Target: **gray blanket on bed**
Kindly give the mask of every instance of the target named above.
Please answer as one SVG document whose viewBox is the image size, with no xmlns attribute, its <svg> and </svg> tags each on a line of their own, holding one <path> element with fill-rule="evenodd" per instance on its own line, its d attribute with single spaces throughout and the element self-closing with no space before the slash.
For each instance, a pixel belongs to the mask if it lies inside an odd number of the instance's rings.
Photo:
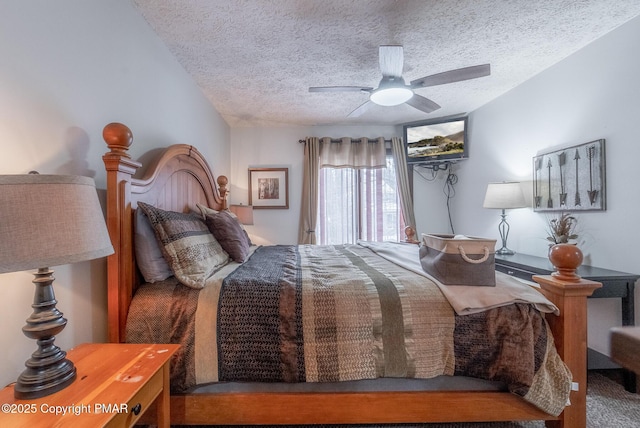
<svg viewBox="0 0 640 428">
<path fill-rule="evenodd" d="M 180 284 L 146 285 L 139 290 L 134 300 L 155 299 L 132 305 L 128 323 L 128 340 L 141 342 L 158 340 L 184 344 L 172 368 L 172 389 L 179 392 L 199 383 L 215 381 L 323 382 L 390 377 L 428 378 L 440 375 L 463 375 L 504 382 L 511 391 L 551 414 L 558 415 L 567 403 L 570 386 L 570 374 L 557 355 L 544 318 L 532 305 L 520 303 L 458 317 L 435 284 L 380 257 L 368 249 L 357 245 L 339 246 L 277 246 L 259 247 L 249 260 L 223 278 L 207 286 L 204 292 L 186 290 Z M 163 300 L 168 311 L 158 317 L 163 328 L 149 328 L 149 308 Z M 201 316 L 202 305 L 213 305 L 218 309 Z M 136 314 L 138 304 L 144 307 Z"/>
</svg>

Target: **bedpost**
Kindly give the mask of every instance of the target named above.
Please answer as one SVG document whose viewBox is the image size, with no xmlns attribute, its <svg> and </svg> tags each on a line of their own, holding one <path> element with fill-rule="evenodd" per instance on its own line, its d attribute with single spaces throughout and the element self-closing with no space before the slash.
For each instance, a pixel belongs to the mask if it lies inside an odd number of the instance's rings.
<svg viewBox="0 0 640 428">
<path fill-rule="evenodd" d="M 104 127 L 103 137 L 110 151 L 103 155 L 103 159 L 107 174 L 107 198 L 106 202 L 107 218 L 107 225 L 115 253 L 107 257 L 108 315 L 108 341 L 113 342 L 123 342 L 126 316 L 132 295 L 135 273 L 133 262 L 132 227 L 131 194 L 131 183 L 132 177 L 141 164 L 131 159 L 127 151 L 132 142 L 132 134 L 129 128 L 119 123 L 110 123 Z"/>
<path fill-rule="evenodd" d="M 557 271 L 549 275 L 534 275 L 533 279 L 541 286 L 543 294 L 559 308 L 560 312 L 558 316 L 547 314 L 547 321 L 553 334 L 557 350 L 560 356 L 572 373 L 574 385 L 570 394 L 570 405 L 566 407 L 561 416 L 560 420 L 546 422 L 546 426 L 550 428 L 586 427 L 587 355 L 587 299 L 596 289 L 603 287 L 601 283 L 582 279 L 576 275 L 575 271 L 582 261 L 582 254 L 577 247 L 573 246 L 571 255 L 559 259 L 553 255 L 554 251 L 550 251 L 550 259 Z"/>
</svg>

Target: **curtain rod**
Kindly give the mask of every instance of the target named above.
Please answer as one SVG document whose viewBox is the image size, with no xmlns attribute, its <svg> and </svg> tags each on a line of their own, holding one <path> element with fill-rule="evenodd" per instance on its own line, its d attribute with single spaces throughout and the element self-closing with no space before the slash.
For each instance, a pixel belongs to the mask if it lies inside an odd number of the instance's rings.
<svg viewBox="0 0 640 428">
<path fill-rule="evenodd" d="M 342 139 L 337 139 L 333 138 L 329 140 L 332 142 L 338 143 L 342 141 Z M 385 139 L 384 142 L 386 143 L 390 143 L 393 141 L 390 139 Z M 359 141 L 360 141 L 364 138 L 352 138 L 352 140 Z M 379 138 L 368 138 L 368 140 L 375 141 L 379 140 L 377 139 Z M 302 139 L 301 139 L 297 142 L 301 143 L 305 143 L 307 141 Z"/>
</svg>

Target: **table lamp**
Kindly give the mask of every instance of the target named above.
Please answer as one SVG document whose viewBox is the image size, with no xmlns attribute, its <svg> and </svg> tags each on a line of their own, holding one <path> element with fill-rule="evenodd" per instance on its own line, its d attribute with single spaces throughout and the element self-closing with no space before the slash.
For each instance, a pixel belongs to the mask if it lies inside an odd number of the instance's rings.
<svg viewBox="0 0 640 428">
<path fill-rule="evenodd" d="M 507 241 L 509 230 L 509 226 L 506 220 L 506 216 L 505 209 L 524 208 L 526 205 L 520 182 L 499 182 L 497 183 L 489 183 L 487 189 L 483 205 L 484 208 L 502 209 L 501 221 L 498 226 L 503 247 L 495 252 L 499 255 L 512 255 L 516 253 L 507 247 Z"/>
<path fill-rule="evenodd" d="M 22 329 L 26 336 L 37 341 L 38 348 L 25 363 L 26 368 L 19 376 L 14 388 L 16 399 L 32 399 L 46 396 L 63 389 L 72 383 L 76 377 L 76 369 L 72 362 L 66 358 L 66 353 L 54 344 L 54 337 L 63 330 L 67 321 L 56 307 L 56 301 L 53 288 L 53 272 L 49 267 L 104 257 L 114 252 L 109 236 L 93 180 L 87 177 L 56 175 L 42 175 L 34 173 L 26 175 L 0 175 L 0 273 L 37 269 L 34 275 L 35 293 L 32 306 L 33 312 Z"/>
<path fill-rule="evenodd" d="M 253 206 L 249 205 L 243 205 L 241 204 L 237 205 L 233 204 L 235 205 L 230 205 L 229 210 L 230 211 L 237 216 L 239 222 L 244 225 L 253 225 Z"/>
</svg>

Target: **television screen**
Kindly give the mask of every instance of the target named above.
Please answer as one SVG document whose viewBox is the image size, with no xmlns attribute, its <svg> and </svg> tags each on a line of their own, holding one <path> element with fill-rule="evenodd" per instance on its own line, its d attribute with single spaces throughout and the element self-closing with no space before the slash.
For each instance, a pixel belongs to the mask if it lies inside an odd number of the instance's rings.
<svg viewBox="0 0 640 428">
<path fill-rule="evenodd" d="M 412 163 L 437 162 L 457 160 L 468 158 L 468 145 L 466 128 L 467 126 L 467 117 L 443 120 L 433 120 L 426 122 L 413 123 L 404 125 L 404 135 L 406 147 L 407 162 Z"/>
</svg>

